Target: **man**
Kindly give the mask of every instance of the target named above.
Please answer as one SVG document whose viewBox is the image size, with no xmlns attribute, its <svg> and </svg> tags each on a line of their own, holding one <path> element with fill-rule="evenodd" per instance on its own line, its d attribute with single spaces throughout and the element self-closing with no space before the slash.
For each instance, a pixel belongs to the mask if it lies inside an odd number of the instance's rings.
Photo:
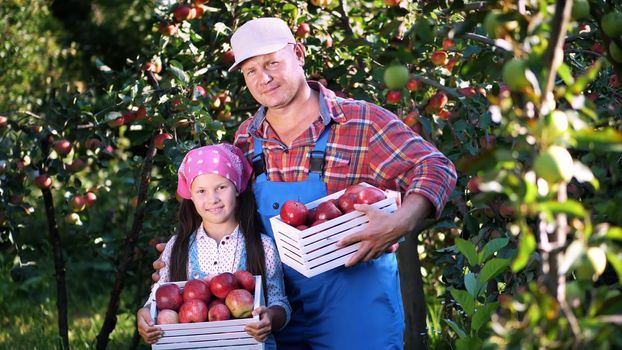
<svg viewBox="0 0 622 350">
<path fill-rule="evenodd" d="M 250 93 L 261 106 L 257 113 L 241 125 L 236 134 L 235 142 L 253 162 L 255 173 L 253 187 L 265 232 L 272 236 L 268 218 L 279 214 L 281 204 L 290 199 L 309 202 L 343 189 L 352 184 L 362 182 L 406 193 L 401 206 L 393 215 L 366 205 L 356 205 L 356 209 L 366 214 L 370 221 L 366 229 L 343 239 L 337 245 L 344 246 L 360 241 L 360 248 L 344 267 L 333 269 L 309 279 L 284 265 L 286 291 L 294 311 L 287 327 L 275 334 L 279 349 L 401 349 L 403 345 L 403 313 L 395 253 L 384 253 L 405 234 L 430 215 L 439 215 L 455 185 L 456 177 L 454 165 L 432 145 L 424 140 L 390 112 L 368 102 L 340 98 L 317 82 L 306 82 L 304 71 L 304 46 L 296 42 L 287 24 L 278 18 L 258 18 L 245 23 L 232 36 L 231 43 L 236 60 L 229 71 L 240 69 Z"/>
</svg>

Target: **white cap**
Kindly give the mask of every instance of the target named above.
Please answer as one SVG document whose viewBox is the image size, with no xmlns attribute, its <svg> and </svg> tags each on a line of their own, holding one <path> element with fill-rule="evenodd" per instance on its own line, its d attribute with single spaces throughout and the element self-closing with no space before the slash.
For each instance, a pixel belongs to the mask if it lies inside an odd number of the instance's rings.
<svg viewBox="0 0 622 350">
<path fill-rule="evenodd" d="M 248 21 L 235 31 L 231 38 L 231 44 L 235 59 L 234 63 L 229 69 L 230 72 L 236 69 L 240 63 L 249 58 L 261 55 L 275 52 L 283 48 L 288 44 L 295 44 L 295 39 L 290 29 L 284 21 L 278 18 L 259 18 Z"/>
</svg>

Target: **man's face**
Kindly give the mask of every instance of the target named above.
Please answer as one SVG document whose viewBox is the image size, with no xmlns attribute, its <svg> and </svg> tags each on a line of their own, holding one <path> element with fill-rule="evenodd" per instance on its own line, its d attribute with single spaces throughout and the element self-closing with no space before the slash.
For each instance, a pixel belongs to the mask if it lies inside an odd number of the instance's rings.
<svg viewBox="0 0 622 350">
<path fill-rule="evenodd" d="M 250 58 L 242 63 L 240 67 L 245 79 L 246 84 L 255 100 L 261 104 L 269 108 L 282 108 L 287 106 L 293 99 L 299 91 L 300 87 L 306 84 L 304 74 L 302 67 L 304 63 L 304 53 L 301 45 L 288 44 L 285 48 L 273 53 L 257 56 Z"/>
</svg>

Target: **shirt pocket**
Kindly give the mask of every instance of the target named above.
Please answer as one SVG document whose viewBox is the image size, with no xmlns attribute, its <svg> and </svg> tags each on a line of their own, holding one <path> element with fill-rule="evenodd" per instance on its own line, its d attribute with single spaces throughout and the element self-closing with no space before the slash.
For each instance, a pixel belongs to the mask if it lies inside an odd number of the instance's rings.
<svg viewBox="0 0 622 350">
<path fill-rule="evenodd" d="M 339 151 L 332 154 L 327 154 L 326 159 L 324 172 L 326 177 L 333 178 L 342 178 L 350 173 L 350 165 L 355 161 L 351 158 L 353 157 L 353 152 L 343 151 Z"/>
</svg>

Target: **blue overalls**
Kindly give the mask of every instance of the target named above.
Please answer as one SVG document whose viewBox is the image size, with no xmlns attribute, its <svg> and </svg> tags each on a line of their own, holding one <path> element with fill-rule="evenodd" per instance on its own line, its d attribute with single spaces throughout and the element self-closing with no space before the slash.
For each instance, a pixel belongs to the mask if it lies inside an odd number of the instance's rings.
<svg viewBox="0 0 622 350">
<path fill-rule="evenodd" d="M 310 278 L 304 276 L 284 264 L 285 284 L 286 293 L 292 307 L 292 316 L 290 322 L 282 331 L 274 333 L 280 350 L 328 349 L 349 350 L 378 350 L 403 349 L 404 320 L 397 265 L 395 254 L 385 254 L 377 259 L 348 268 L 342 266 Z M 274 238 L 268 218 L 279 214 L 280 206 L 287 200 L 293 199 L 305 203 L 321 198 L 327 194 L 326 184 L 322 180 L 322 167 L 312 167 L 307 180 L 298 182 L 276 182 L 268 181 L 265 172 L 257 175 L 254 187 L 258 208 L 265 232 Z M 318 160 L 323 164 L 326 145 L 330 128 L 330 123 L 322 132 L 311 154 L 310 165 L 317 164 Z M 262 141 L 255 137 L 254 142 L 254 160 L 262 158 Z"/>
<path fill-rule="evenodd" d="M 191 268 L 191 273 L 189 277 L 188 275 L 188 280 L 195 279 L 204 279 L 208 275 L 201 270 L 199 263 L 197 242 L 196 237 L 196 233 L 194 233 L 190 240 L 189 257 L 190 264 Z M 244 244 L 242 244 L 240 250 L 240 260 L 236 270 L 246 270 L 246 248 Z M 276 350 L 276 344 L 274 336 L 270 335 L 266 340 L 264 350 Z"/>
</svg>

